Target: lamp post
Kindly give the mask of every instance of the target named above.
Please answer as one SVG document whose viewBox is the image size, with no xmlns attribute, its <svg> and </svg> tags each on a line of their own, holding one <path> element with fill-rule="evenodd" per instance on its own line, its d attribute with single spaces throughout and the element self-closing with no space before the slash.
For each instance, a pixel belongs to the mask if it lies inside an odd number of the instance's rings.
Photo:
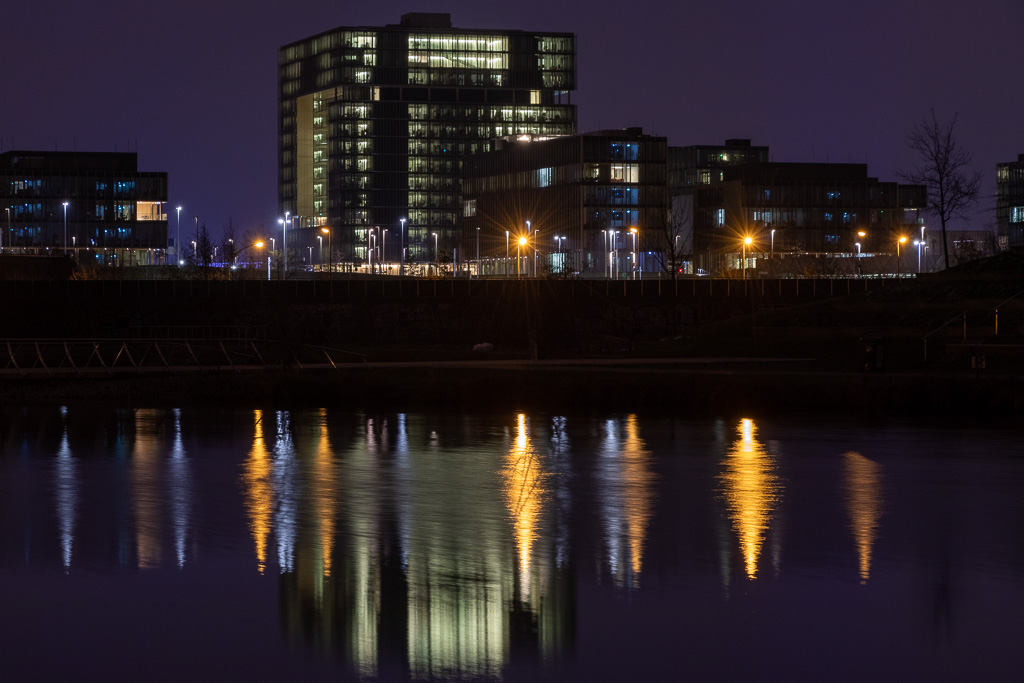
<svg viewBox="0 0 1024 683">
<path fill-rule="evenodd" d="M 925 234 L 926 226 L 922 225 L 921 228 L 921 237 L 920 241 L 921 243 L 921 247 L 926 254 L 927 251 L 927 247 L 925 239 Z M 919 273 L 922 271 L 919 265 Z"/>
<path fill-rule="evenodd" d="M 534 238 L 534 245 L 533 249 L 534 253 L 534 277 L 537 277 L 538 272 L 537 268 L 538 258 L 538 252 L 539 240 L 538 242 L 539 231 L 535 231 L 533 236 Z"/>
<path fill-rule="evenodd" d="M 855 243 L 855 244 L 857 251 L 857 256 L 860 257 L 861 255 L 861 244 L 862 243 L 859 242 Z"/>
<path fill-rule="evenodd" d="M 506 255 L 503 270 L 503 274 L 507 279 L 508 273 L 508 269 L 507 265 L 509 257 L 509 232 L 510 231 L 506 230 Z"/>
<path fill-rule="evenodd" d="M 328 236 L 329 244 L 328 250 L 329 254 L 329 278 L 333 280 L 333 263 L 332 240 L 332 233 L 330 229 L 326 227 L 322 227 L 320 231 Z M 322 246 L 322 240 L 321 242 L 321 248 Z"/>
<path fill-rule="evenodd" d="M 633 249 L 631 255 L 632 264 L 631 265 L 633 273 L 633 279 L 637 279 L 637 239 L 638 231 L 636 227 L 631 227 L 630 230 L 633 240 Z"/>
<path fill-rule="evenodd" d="M 747 279 L 746 266 L 746 248 L 752 244 L 752 238 L 748 236 L 743 239 L 742 254 L 743 276 L 744 281 Z"/>
<path fill-rule="evenodd" d="M 476 226 L 476 262 L 477 276 L 479 277 L 481 272 L 480 261 L 479 243 L 480 235 L 480 228 Z"/>
<path fill-rule="evenodd" d="M 431 233 L 434 238 L 435 246 L 434 254 L 435 276 L 438 272 L 438 234 L 435 232 Z"/>
<path fill-rule="evenodd" d="M 176 206 L 177 220 L 177 224 L 175 244 L 175 252 L 179 267 L 182 265 L 182 260 L 180 257 L 180 217 L 183 206 Z"/>
<path fill-rule="evenodd" d="M 317 235 L 318 243 L 318 265 L 321 266 L 320 269 L 322 272 L 322 235 Z"/>
<path fill-rule="evenodd" d="M 194 216 L 195 225 L 196 233 L 196 240 L 194 241 L 198 242 L 199 236 L 199 229 L 198 216 Z"/>
<path fill-rule="evenodd" d="M 309 253 L 309 263 L 311 269 L 312 267 L 312 247 L 310 246 L 308 247 Z"/>
<path fill-rule="evenodd" d="M 386 265 L 386 239 L 387 229 L 383 229 L 381 232 L 381 246 L 380 251 L 378 255 L 378 261 L 382 266 Z"/>
<path fill-rule="evenodd" d="M 67 244 L 67 208 L 69 204 L 68 200 L 63 202 L 64 218 L 64 226 L 63 249 L 67 256 L 66 242 Z"/>
<path fill-rule="evenodd" d="M 907 239 L 905 236 L 900 236 L 897 241 L 897 265 L 896 263 L 897 277 L 901 276 L 900 275 L 900 245 L 906 243 Z"/>
<path fill-rule="evenodd" d="M 286 211 L 285 214 L 285 220 L 282 231 L 283 247 L 283 272 L 282 277 L 287 277 L 288 266 L 287 245 L 287 231 L 289 227 L 289 220 L 291 220 L 295 217 L 290 218 L 290 212 Z"/>
<path fill-rule="evenodd" d="M 406 218 L 400 218 L 401 227 L 400 260 L 400 276 L 404 274 L 404 264 L 405 242 L 405 226 Z"/>
<path fill-rule="evenodd" d="M 924 241 L 918 240 L 914 240 L 913 243 L 917 247 L 918 253 L 918 273 L 921 274 L 921 249 Z"/>
<path fill-rule="evenodd" d="M 521 262 L 520 251 L 520 247 L 526 245 L 527 241 L 526 237 L 520 237 L 517 243 L 517 280 L 520 279 L 520 268 Z"/>
<path fill-rule="evenodd" d="M 773 260 L 774 254 L 774 236 L 777 229 L 771 229 L 770 234 L 771 235 L 770 260 Z"/>
</svg>

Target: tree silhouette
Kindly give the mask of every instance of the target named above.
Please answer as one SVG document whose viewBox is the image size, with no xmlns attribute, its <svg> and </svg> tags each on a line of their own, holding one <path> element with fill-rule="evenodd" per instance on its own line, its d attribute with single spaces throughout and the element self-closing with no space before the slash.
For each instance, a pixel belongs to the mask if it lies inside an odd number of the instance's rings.
<svg viewBox="0 0 1024 683">
<path fill-rule="evenodd" d="M 937 118 L 933 107 L 929 116 L 916 123 L 907 134 L 909 148 L 918 155 L 919 165 L 908 171 L 901 171 L 898 176 L 909 183 L 927 186 L 927 210 L 939 218 L 941 227 L 945 268 L 950 268 L 950 259 L 946 227 L 948 221 L 958 218 L 966 218 L 968 209 L 976 202 L 982 173 L 971 168 L 972 155 L 960 146 L 955 134 L 957 114 L 948 122 L 940 122 Z"/>
</svg>

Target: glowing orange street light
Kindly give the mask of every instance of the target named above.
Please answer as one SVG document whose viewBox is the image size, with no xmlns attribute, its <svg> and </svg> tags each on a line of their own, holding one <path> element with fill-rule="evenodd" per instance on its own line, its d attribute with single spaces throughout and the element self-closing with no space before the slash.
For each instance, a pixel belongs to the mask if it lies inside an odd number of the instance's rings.
<svg viewBox="0 0 1024 683">
<path fill-rule="evenodd" d="M 742 253 L 743 267 L 743 279 L 747 279 L 746 268 L 746 248 L 751 245 L 753 240 L 750 236 L 746 236 L 743 241 Z"/>
<path fill-rule="evenodd" d="M 897 241 L 897 277 L 901 276 L 900 275 L 900 245 L 907 242 L 907 236 L 900 236 Z"/>
<path fill-rule="evenodd" d="M 328 236 L 329 244 L 329 278 L 333 279 L 333 262 L 332 239 L 332 234 L 331 230 L 327 227 L 322 227 L 320 231 Z"/>
<path fill-rule="evenodd" d="M 526 237 L 520 237 L 517 244 L 517 279 L 521 278 L 520 277 L 520 267 L 521 263 L 520 252 L 520 248 L 526 245 L 527 241 Z"/>
</svg>

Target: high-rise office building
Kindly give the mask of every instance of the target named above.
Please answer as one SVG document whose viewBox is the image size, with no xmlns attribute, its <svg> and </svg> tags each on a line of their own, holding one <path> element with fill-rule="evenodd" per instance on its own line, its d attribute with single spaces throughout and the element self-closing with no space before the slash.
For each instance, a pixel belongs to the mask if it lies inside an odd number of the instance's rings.
<svg viewBox="0 0 1024 683">
<path fill-rule="evenodd" d="M 461 175 L 464 156 L 490 150 L 495 138 L 512 135 L 554 136 L 576 133 L 576 111 L 569 98 L 576 81 L 574 34 L 453 28 L 448 14 L 405 14 L 399 24 L 380 27 L 342 27 L 282 47 L 279 52 L 279 209 L 290 216 L 290 246 L 296 250 L 317 249 L 313 261 L 329 262 L 324 249 L 332 249 L 334 262 L 349 268 L 362 263 L 433 261 L 438 250 L 449 253 L 456 247 L 461 205 Z"/>
<path fill-rule="evenodd" d="M 999 244 L 1000 248 L 1024 246 L 1024 154 L 1019 154 L 1017 161 L 997 164 L 997 174 L 996 215 Z"/>
</svg>

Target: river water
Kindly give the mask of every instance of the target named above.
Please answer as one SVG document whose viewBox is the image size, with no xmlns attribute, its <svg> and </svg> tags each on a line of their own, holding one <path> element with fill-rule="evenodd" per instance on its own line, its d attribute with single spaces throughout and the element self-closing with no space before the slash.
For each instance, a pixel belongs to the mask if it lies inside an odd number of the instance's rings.
<svg viewBox="0 0 1024 683">
<path fill-rule="evenodd" d="M 6 680 L 304 679 L 703 680 L 1016 680 L 1024 610 L 1024 470 L 1018 429 L 743 418 L 692 420 L 632 415 L 470 414 L 364 414 L 323 410 L 127 410 L 85 405 L 0 407 L 0 612 L 4 619 L 0 666 Z"/>
</svg>

